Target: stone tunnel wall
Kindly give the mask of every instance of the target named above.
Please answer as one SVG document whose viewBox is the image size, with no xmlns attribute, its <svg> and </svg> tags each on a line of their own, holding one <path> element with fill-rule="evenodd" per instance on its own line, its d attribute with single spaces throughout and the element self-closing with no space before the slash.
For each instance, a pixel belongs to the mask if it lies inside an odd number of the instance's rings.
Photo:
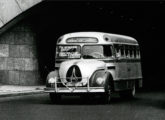
<svg viewBox="0 0 165 120">
<path fill-rule="evenodd" d="M 5 34 L 0 35 L 0 84 L 4 84 L 21 85 L 37 85 L 43 83 L 41 82 L 39 72 L 38 65 L 36 42 L 36 36 L 35 32 L 33 32 L 31 26 L 25 23 L 20 23 L 22 24 L 17 25 L 4 33 Z"/>
</svg>

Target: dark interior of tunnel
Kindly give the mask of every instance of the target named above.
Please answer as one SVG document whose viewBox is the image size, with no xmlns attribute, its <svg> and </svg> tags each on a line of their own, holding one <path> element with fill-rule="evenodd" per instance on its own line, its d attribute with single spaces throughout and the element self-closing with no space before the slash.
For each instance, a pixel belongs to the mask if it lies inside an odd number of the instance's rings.
<svg viewBox="0 0 165 120">
<path fill-rule="evenodd" d="M 35 31 L 37 35 L 37 42 L 40 70 L 43 76 L 46 77 L 47 73 L 54 69 L 55 55 L 55 47 L 57 38 L 64 34 L 72 32 L 83 31 L 98 31 L 112 33 L 122 34 L 134 37 L 138 40 L 140 47 L 143 78 L 143 82 L 144 88 L 162 88 L 165 84 L 165 78 L 163 70 L 165 66 L 164 49 L 163 51 L 164 46 L 163 44 L 164 36 L 163 38 L 165 20 L 164 16 L 165 12 L 165 2 L 146 2 L 138 1 L 134 2 L 128 1 L 114 1 L 94 2 L 83 1 L 79 2 L 63 1 L 59 2 L 51 1 L 45 1 L 29 10 L 29 15 L 23 20 L 30 22 Z"/>
</svg>

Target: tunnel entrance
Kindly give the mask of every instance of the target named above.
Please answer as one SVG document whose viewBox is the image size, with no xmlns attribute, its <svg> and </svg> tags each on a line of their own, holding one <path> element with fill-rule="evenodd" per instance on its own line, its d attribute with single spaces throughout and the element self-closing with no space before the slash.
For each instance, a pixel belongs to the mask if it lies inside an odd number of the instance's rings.
<svg viewBox="0 0 165 120">
<path fill-rule="evenodd" d="M 36 34 L 36 41 L 38 60 L 40 74 L 43 82 L 45 83 L 46 77 L 49 72 L 53 70 L 54 70 L 55 62 L 55 52 L 56 40 L 62 35 L 68 33 L 80 31 L 98 31 L 105 32 L 118 33 L 128 35 L 135 35 L 134 31 L 130 31 L 133 27 L 132 25 L 136 23 L 130 23 L 124 22 L 116 16 L 114 14 L 114 9 L 117 9 L 118 4 L 114 2 L 113 4 L 111 3 L 107 4 L 103 3 L 102 4 L 98 3 L 92 4 L 89 2 L 44 2 L 37 6 L 37 9 L 33 10 L 31 14 L 24 20 L 30 23 L 33 29 Z M 102 9 L 108 9 L 111 15 L 110 16 L 106 13 L 102 12 Z M 127 27 L 129 29 L 124 29 Z"/>
<path fill-rule="evenodd" d="M 159 70 L 159 66 L 162 66 L 164 60 L 165 59 L 161 57 L 162 55 L 163 48 L 161 32 L 157 29 L 163 29 L 162 25 L 164 21 L 161 16 L 164 14 L 164 10 L 160 3 L 152 4 L 154 3 L 132 2 L 89 2 L 85 1 L 80 2 L 60 1 L 53 2 L 51 1 L 44 1 L 39 4 L 28 10 L 22 14 L 23 18 L 18 24 L 16 24 L 2 35 L 0 37 L 0 51 L 3 51 L 4 54 L 0 54 L 0 83 L 8 84 L 31 85 L 40 84 L 44 84 L 46 79 L 47 74 L 54 69 L 55 57 L 55 52 L 56 40 L 62 35 L 68 33 L 82 31 L 96 31 L 113 33 L 126 35 L 131 36 L 137 39 L 140 45 L 141 54 L 142 60 L 142 65 L 144 81 L 144 85 L 149 86 L 154 86 L 157 84 L 158 87 L 165 84 L 164 80 L 163 71 L 154 71 Z M 154 69 L 148 69 L 152 63 L 156 63 L 158 64 L 151 67 Z M 159 59 L 149 59 L 156 55 Z M 157 40 L 157 44 L 155 47 L 155 42 L 148 42 Z M 31 39 L 32 41 L 28 43 Z"/>
</svg>

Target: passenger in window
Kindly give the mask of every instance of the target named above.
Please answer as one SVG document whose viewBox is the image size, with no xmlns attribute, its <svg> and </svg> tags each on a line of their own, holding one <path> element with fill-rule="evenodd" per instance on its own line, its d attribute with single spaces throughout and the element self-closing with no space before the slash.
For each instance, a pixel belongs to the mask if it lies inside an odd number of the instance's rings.
<svg viewBox="0 0 165 120">
<path fill-rule="evenodd" d="M 117 54 L 116 52 L 116 56 L 117 58 L 121 57 L 121 55 L 119 51 Z"/>
<path fill-rule="evenodd" d="M 117 58 L 121 56 L 120 53 L 119 46 L 117 45 L 115 45 L 116 56 Z"/>
<path fill-rule="evenodd" d="M 130 56 L 130 54 L 128 49 L 127 47 L 125 53 L 126 51 L 126 57 L 129 58 Z"/>
</svg>

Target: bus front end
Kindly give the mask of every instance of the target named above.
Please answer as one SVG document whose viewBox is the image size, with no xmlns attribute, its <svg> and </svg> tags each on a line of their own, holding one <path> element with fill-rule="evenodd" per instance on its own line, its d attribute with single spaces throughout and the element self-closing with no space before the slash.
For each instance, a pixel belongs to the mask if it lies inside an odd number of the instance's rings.
<svg viewBox="0 0 165 120">
<path fill-rule="evenodd" d="M 106 72 L 105 73 L 106 68 L 105 63 L 101 61 L 93 60 L 67 60 L 69 61 L 62 62 L 60 66 L 59 70 L 54 71 L 49 74 L 47 78 L 46 87 L 45 91 L 51 93 L 65 94 L 66 93 L 101 93 L 105 92 L 104 87 L 105 80 L 105 76 Z"/>
</svg>

